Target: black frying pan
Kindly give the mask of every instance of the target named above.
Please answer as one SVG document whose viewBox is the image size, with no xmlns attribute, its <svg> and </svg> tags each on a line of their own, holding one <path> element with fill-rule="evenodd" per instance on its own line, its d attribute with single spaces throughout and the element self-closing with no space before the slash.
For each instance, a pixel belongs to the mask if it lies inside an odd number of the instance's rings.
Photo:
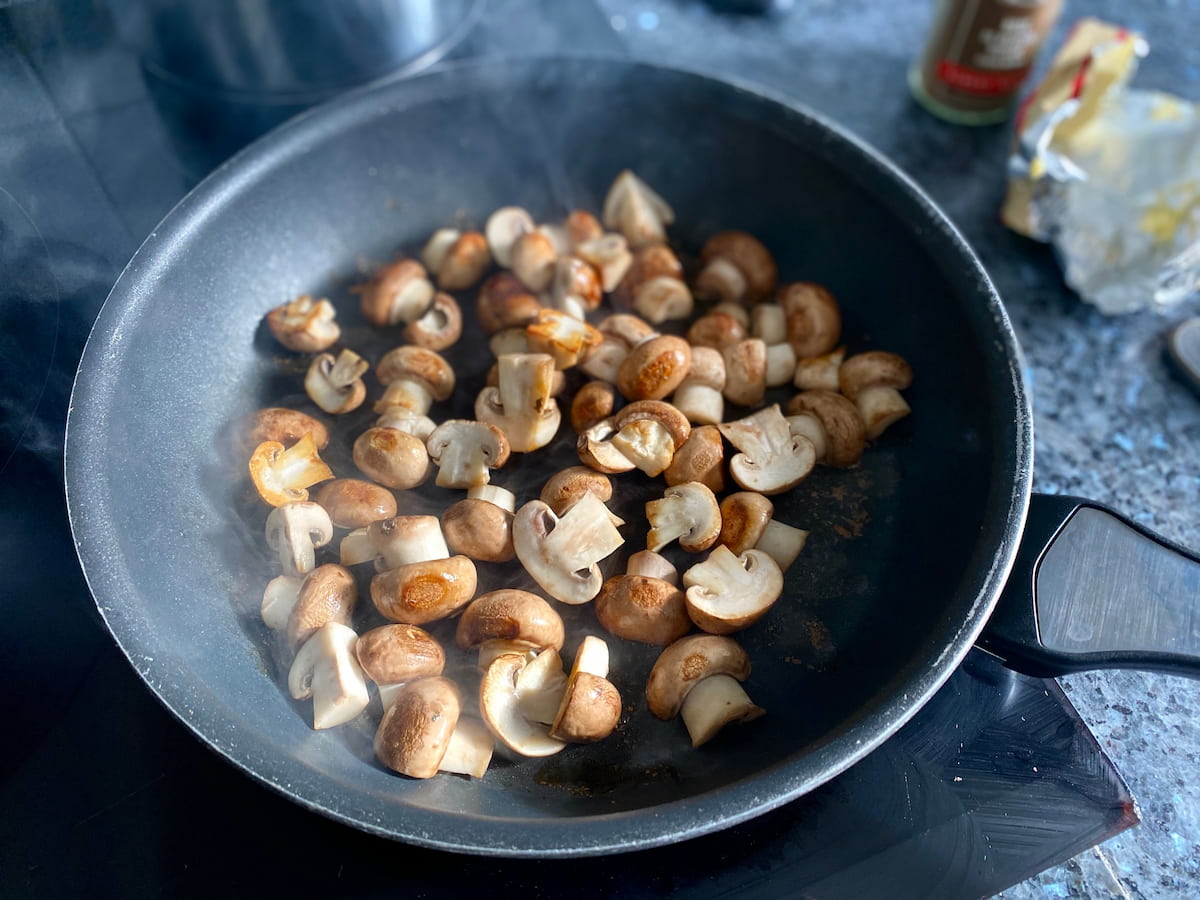
<svg viewBox="0 0 1200 900">
<path fill-rule="evenodd" d="M 443 849 L 506 855 L 573 855 L 655 846 L 729 825 L 785 802 L 834 777 L 887 738 L 933 694 L 980 635 L 1015 559 L 1030 505 L 1031 431 L 1017 347 L 999 298 L 963 239 L 920 191 L 885 161 L 820 118 L 754 91 L 689 74 L 636 64 L 579 60 L 471 65 L 362 91 L 293 121 L 221 168 L 175 209 L 141 248 L 112 292 L 83 356 L 68 425 L 66 484 L 77 547 L 100 611 L 133 665 L 165 705 L 204 741 L 254 777 L 311 808 L 365 830 Z M 285 661 L 257 614 L 263 585 L 274 574 L 261 532 L 266 511 L 249 486 L 235 423 L 261 404 L 306 404 L 300 384 L 305 361 L 280 352 L 260 331 L 264 311 L 303 291 L 331 296 L 339 308 L 347 344 L 375 361 L 400 338 L 364 328 L 350 288 L 377 266 L 454 220 L 479 223 L 500 204 L 520 203 L 547 220 L 578 206 L 597 209 L 614 174 L 631 166 L 668 198 L 679 215 L 673 238 L 685 254 L 722 227 L 749 229 L 776 252 L 784 278 L 825 282 L 841 299 L 850 351 L 880 348 L 898 351 L 914 364 L 913 415 L 887 433 L 850 473 L 821 470 L 777 503 L 777 518 L 813 531 L 809 545 L 790 572 L 784 597 L 767 618 L 740 636 L 755 663 L 748 690 L 769 716 L 693 751 L 679 722 L 661 723 L 648 715 L 640 691 L 656 651 L 613 640 L 615 680 L 625 697 L 627 722 L 610 740 L 543 760 L 497 761 L 482 782 L 444 776 L 421 782 L 393 776 L 372 760 L 370 722 L 320 734 L 310 730 L 308 707 L 287 697 Z M 1158 632 L 1166 612 L 1123 623 L 1140 637 L 1110 639 L 1109 626 L 1082 607 L 1098 595 L 1070 574 L 1099 545 L 1170 555 L 1156 544 L 1123 538 L 1115 519 L 1071 501 L 1037 499 L 1031 519 L 1043 541 L 1025 552 L 1034 561 L 1053 537 L 1055 622 L 1049 648 L 1102 652 L 1088 663 L 1131 661 L 1109 652 L 1132 648 L 1141 662 L 1183 667 L 1198 638 L 1188 628 L 1166 655 Z M 437 415 L 468 415 L 488 362 L 475 330 L 450 353 L 461 387 Z M 1043 568 L 1022 558 L 1017 605 L 991 646 L 1012 655 L 1035 617 L 1030 590 Z M 516 460 L 495 478 L 530 499 L 555 466 L 572 463 L 569 445 L 555 454 Z M 372 417 L 363 409 L 326 454 L 336 471 L 353 475 L 348 444 Z M 402 497 L 402 510 L 420 512 L 443 507 L 453 494 L 429 487 Z M 1195 563 L 1159 561 L 1181 596 L 1195 598 Z M 630 510 L 662 488 L 636 475 L 621 478 Z M 563 610 L 572 635 L 598 630 L 589 607 Z M 1067 658 L 1043 645 L 1034 655 L 1046 672 Z M 638 549 L 646 527 L 633 522 L 626 550 Z M 489 570 L 490 585 L 514 576 L 511 570 Z M 450 643 L 452 623 L 432 629 Z"/>
</svg>

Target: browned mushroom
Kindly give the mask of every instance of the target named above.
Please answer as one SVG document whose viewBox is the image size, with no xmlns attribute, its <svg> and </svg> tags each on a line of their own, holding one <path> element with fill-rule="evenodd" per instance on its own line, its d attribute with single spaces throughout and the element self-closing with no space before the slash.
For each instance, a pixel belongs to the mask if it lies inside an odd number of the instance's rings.
<svg viewBox="0 0 1200 900">
<path fill-rule="evenodd" d="M 792 345 L 798 359 L 822 355 L 836 348 L 841 332 L 841 318 L 839 306 L 832 293 L 821 285 L 805 282 L 798 282 L 780 287 L 778 294 L 778 301 L 787 315 L 788 342 Z"/>
<path fill-rule="evenodd" d="M 498 272 L 486 279 L 479 290 L 476 306 L 476 313 L 479 323 L 488 334 L 493 334 L 507 328 L 523 328 L 535 319 L 542 305 L 535 294 L 516 276 L 510 272 Z"/>
<path fill-rule="evenodd" d="M 672 393 L 687 375 L 691 362 L 691 348 L 685 340 L 673 335 L 661 335 L 644 341 L 633 348 L 619 366 L 616 384 L 622 395 L 628 400 L 660 400 Z"/>
<path fill-rule="evenodd" d="M 594 380 L 586 383 L 579 388 L 572 400 L 570 412 L 571 425 L 576 434 L 580 434 L 600 421 L 611 416 L 615 407 L 617 394 L 614 386 L 606 381 Z"/>
<path fill-rule="evenodd" d="M 336 343 L 340 336 L 340 329 L 335 320 L 336 311 L 328 299 L 314 300 L 310 295 L 301 295 L 292 301 L 270 310 L 266 317 L 268 327 L 276 339 L 286 348 L 298 352 L 321 352 Z"/>
<path fill-rule="evenodd" d="M 702 268 L 695 281 L 696 293 L 706 300 L 746 303 L 758 303 L 770 296 L 775 289 L 778 273 L 774 258 L 760 241 L 744 231 L 729 230 L 718 233 L 706 242 L 701 252 Z"/>
<path fill-rule="evenodd" d="M 441 674 L 445 664 L 445 653 L 440 644 L 426 631 L 414 625 L 390 624 L 371 629 L 360 636 L 356 645 L 356 657 L 367 676 L 380 685 L 392 685 Z"/>
<path fill-rule="evenodd" d="M 673 485 L 695 481 L 705 485 L 715 493 L 720 493 L 725 489 L 724 445 L 719 428 L 713 424 L 693 428 L 687 441 L 676 451 L 671 463 L 663 473 L 667 485 Z"/>
<path fill-rule="evenodd" d="M 838 468 L 847 468 L 858 464 L 864 451 L 866 439 L 866 427 L 858 408 L 851 400 L 841 394 L 825 390 L 811 390 L 798 394 L 790 400 L 787 407 L 789 427 L 792 432 L 803 434 L 811 440 L 815 448 L 817 461 Z"/>
<path fill-rule="evenodd" d="M 421 317 L 429 307 L 434 297 L 435 289 L 424 266 L 418 261 L 410 259 L 400 259 L 381 268 L 366 286 L 361 288 L 360 304 L 363 317 L 370 323 L 380 327 L 408 323 Z"/>
<path fill-rule="evenodd" d="M 289 642 L 294 649 L 300 646 L 327 623 L 332 622 L 349 625 L 358 599 L 357 588 L 352 574 L 344 567 L 334 564 L 326 564 L 316 567 L 305 576 L 300 586 L 296 603 L 290 614 L 287 627 Z"/>
<path fill-rule="evenodd" d="M 310 433 L 318 450 L 325 448 L 329 442 L 329 432 L 327 427 L 317 419 L 297 410 L 280 407 L 269 407 L 257 411 L 251 418 L 246 435 L 247 442 L 252 446 L 268 441 L 282 444 L 286 446 L 293 444 L 306 435 Z"/>
<path fill-rule="evenodd" d="M 351 529 L 364 527 L 372 522 L 395 516 L 397 511 L 396 497 L 390 491 L 376 483 L 350 478 L 338 478 L 323 484 L 315 494 L 314 501 L 325 508 L 335 526 Z"/>
<path fill-rule="evenodd" d="M 435 231 L 422 250 L 422 259 L 429 272 L 434 273 L 439 287 L 447 291 L 467 289 L 476 283 L 489 268 L 491 261 L 487 240 L 482 233 L 475 231 L 463 231 L 448 228 Z"/>
<path fill-rule="evenodd" d="M 911 386 L 913 376 L 912 369 L 906 360 L 895 354 L 882 351 L 871 351 L 847 358 L 839 370 L 839 381 L 842 393 L 856 404 L 865 424 L 867 437 L 873 441 L 886 429 L 911 411 L 909 405 L 898 392 Z"/>
<path fill-rule="evenodd" d="M 447 361 L 438 352 L 415 346 L 401 346 L 390 351 L 379 361 L 375 370 L 378 381 L 387 386 L 384 395 L 375 405 L 375 411 L 380 414 L 391 407 L 400 407 L 417 416 L 426 415 L 434 401 L 441 402 L 449 398 L 455 387 L 455 374 Z"/>
<path fill-rule="evenodd" d="M 458 303 L 451 295 L 438 291 L 427 311 L 419 318 L 409 323 L 404 330 L 404 337 L 409 343 L 433 351 L 441 351 L 455 344 L 461 336 L 463 325 L 462 313 Z"/>
</svg>

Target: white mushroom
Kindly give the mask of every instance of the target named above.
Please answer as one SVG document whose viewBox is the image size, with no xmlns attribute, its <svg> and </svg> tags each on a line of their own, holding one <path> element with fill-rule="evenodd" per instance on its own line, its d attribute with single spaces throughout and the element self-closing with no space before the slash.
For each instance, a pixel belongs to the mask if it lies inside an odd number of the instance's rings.
<svg viewBox="0 0 1200 900">
<path fill-rule="evenodd" d="M 625 276 L 633 262 L 633 256 L 629 248 L 629 243 L 622 234 L 608 233 L 579 244 L 575 249 L 576 254 L 582 259 L 592 265 L 600 274 L 601 284 L 604 291 L 610 292 L 614 290 Z"/>
<path fill-rule="evenodd" d="M 359 715 L 368 705 L 369 699 L 365 675 L 355 655 L 357 635 L 351 627 L 331 621 L 322 627 L 305 642 L 298 652 L 289 671 L 288 680 L 289 691 L 294 700 L 313 699 L 313 727 L 319 730 L 344 724 Z"/>
<path fill-rule="evenodd" d="M 393 428 L 418 438 L 421 442 L 425 442 L 436 427 L 436 423 L 427 415 L 419 415 L 408 409 L 400 406 L 392 406 L 385 408 L 376 421 L 375 427 L 382 428 Z"/>
<path fill-rule="evenodd" d="M 488 245 L 484 235 L 477 232 L 446 228 L 435 231 L 422 250 L 422 261 L 429 271 L 435 274 L 439 287 L 445 290 L 463 290 L 475 284 L 484 274 L 491 262 Z"/>
<path fill-rule="evenodd" d="M 748 721 L 764 714 L 763 710 L 752 703 L 739 684 L 750 676 L 751 666 L 748 655 L 732 638 L 707 634 L 684 636 L 664 649 L 652 668 L 645 691 L 648 708 L 658 718 L 665 720 L 681 715 L 695 748 L 713 737 L 720 728 L 735 721 Z"/>
<path fill-rule="evenodd" d="M 511 253 L 513 245 L 520 236 L 535 229 L 535 222 L 531 215 L 523 208 L 512 206 L 499 208 L 491 214 L 485 225 L 485 236 L 492 256 L 498 265 L 508 268 L 511 264 Z"/>
<path fill-rule="evenodd" d="M 548 725 L 527 718 L 523 707 L 541 699 L 534 686 L 538 680 L 530 676 L 524 696 L 518 686 L 525 669 L 532 664 L 525 655 L 504 653 L 498 656 L 488 666 L 480 684 L 480 708 L 484 721 L 492 733 L 508 748 L 519 755 L 529 757 L 543 757 L 552 755 L 562 750 L 567 744 L 550 736 Z M 554 654 L 542 663 L 545 673 L 553 673 L 553 663 L 558 661 L 558 653 L 548 649 L 535 657 L 534 663 L 546 653 Z M 560 661 L 557 674 L 562 675 Z"/>
<path fill-rule="evenodd" d="M 620 173 L 610 187 L 603 206 L 602 219 L 605 226 L 621 232 L 633 248 L 649 243 L 666 242 L 666 226 L 674 222 L 674 212 L 667 202 L 629 169 Z"/>
<path fill-rule="evenodd" d="M 336 358 L 331 353 L 323 353 L 314 357 L 307 370 L 304 381 L 305 390 L 310 399 L 325 412 L 333 414 L 347 413 L 359 407 L 365 399 L 366 389 L 361 377 L 370 367 L 370 363 L 349 349 L 343 349 Z"/>
<path fill-rule="evenodd" d="M 412 778 L 428 778 L 440 771 L 483 777 L 490 762 L 494 745 L 492 736 L 482 724 L 460 716 L 461 704 L 457 688 L 449 679 L 436 675 L 412 681 L 393 693 L 386 707 L 374 740 L 374 748 L 377 758 L 391 769 Z"/>
<path fill-rule="evenodd" d="M 486 484 L 490 481 L 490 469 L 502 467 L 508 461 L 509 445 L 503 432 L 493 424 L 468 420 L 452 419 L 444 422 L 431 433 L 427 441 L 427 447 L 430 457 L 439 467 L 436 483 L 439 487 L 468 488 Z"/>
<path fill-rule="evenodd" d="M 722 421 L 724 414 L 724 401 L 723 392 L 726 376 L 724 359 L 720 351 L 713 348 L 693 346 L 690 366 L 687 375 L 675 390 L 671 403 L 692 423 L 714 425 Z"/>
<path fill-rule="evenodd" d="M 554 362 L 547 354 L 505 354 L 498 361 L 498 386 L 484 388 L 477 397 L 475 408 L 476 419 L 494 425 L 504 432 L 513 452 L 529 452 L 544 446 L 552 440 L 560 424 L 561 414 L 557 403 L 552 397 Z"/>
<path fill-rule="evenodd" d="M 531 352 L 549 354 L 554 360 L 555 367 L 561 370 L 576 365 L 601 343 L 602 335 L 595 327 L 580 319 L 555 309 L 544 308 L 538 311 L 537 319 L 525 327 L 525 336 Z"/>
<path fill-rule="evenodd" d="M 730 675 L 716 674 L 701 680 L 688 694 L 681 707 L 680 714 L 694 747 L 698 747 L 710 740 L 727 724 L 750 721 L 762 716 L 765 711 L 754 703 L 737 680 Z"/>
<path fill-rule="evenodd" d="M 691 429 L 687 418 L 670 404 L 657 400 L 640 400 L 625 406 L 612 418 L 616 432 L 611 439 L 612 445 L 640 470 L 652 477 L 659 475 L 671 464 L 675 453 L 688 439 Z"/>
<path fill-rule="evenodd" d="M 723 436 L 741 452 L 733 456 L 729 464 L 730 474 L 740 487 L 767 495 L 775 494 L 794 487 L 810 473 L 816 461 L 815 448 L 811 441 L 802 435 L 794 435 L 776 403 L 745 418 L 718 426 Z"/>
<path fill-rule="evenodd" d="M 414 515 L 410 516 L 398 516 L 373 523 L 366 528 L 367 535 L 381 564 L 380 569 L 392 569 L 420 562 L 446 559 L 450 556 L 438 517 L 430 515 Z"/>
<path fill-rule="evenodd" d="M 577 441 L 577 450 L 581 461 L 592 470 L 607 474 L 615 474 L 633 470 L 637 466 L 612 442 L 617 430 L 614 417 L 610 417 L 595 424 L 580 434 Z"/>
<path fill-rule="evenodd" d="M 699 482 L 689 482 L 667 488 L 662 498 L 645 504 L 646 515 L 651 527 L 647 537 L 647 548 L 652 551 L 660 550 L 672 541 L 678 539 L 681 547 L 690 552 L 699 552 L 709 549 L 717 540 L 721 532 L 721 513 L 714 492 Z"/>
<path fill-rule="evenodd" d="M 582 604 L 594 598 L 600 589 L 603 579 L 598 563 L 613 553 L 624 541 L 616 526 L 623 523 L 593 494 L 588 493 L 578 500 L 560 519 L 546 503 L 539 500 L 531 500 L 518 510 L 513 523 L 514 546 L 518 557 L 531 577 L 554 598 L 569 604 Z"/>
<path fill-rule="evenodd" d="M 832 391 L 839 391 L 839 371 L 845 356 L 845 347 L 839 347 L 829 353 L 797 360 L 793 381 L 794 386 L 801 390 L 822 389 Z"/>
<path fill-rule="evenodd" d="M 783 587 L 783 576 L 778 564 L 765 552 L 753 548 L 736 556 L 722 543 L 710 553 L 708 559 L 689 568 L 683 575 L 688 611 L 693 621 L 703 630 L 713 634 L 725 634 L 745 628 L 757 621 L 780 597 Z"/>
<path fill-rule="evenodd" d="M 292 611 L 297 603 L 303 578 L 299 576 L 281 575 L 270 580 L 265 588 L 260 609 L 261 618 L 266 625 L 273 630 L 282 630 L 287 628 Z"/>
<path fill-rule="evenodd" d="M 292 301 L 270 310 L 266 317 L 268 327 L 279 342 L 289 349 L 298 352 L 317 352 L 325 350 L 339 339 L 341 331 L 335 320 L 336 310 L 327 299 L 314 300 L 310 295 L 301 295 Z"/>
<path fill-rule="evenodd" d="M 310 501 L 304 501 L 284 504 L 275 508 L 267 518 L 265 530 L 267 543 L 277 552 L 285 575 L 303 575 L 315 567 L 315 548 L 326 545 L 333 538 L 333 526 L 327 511 L 317 503 Z"/>
</svg>

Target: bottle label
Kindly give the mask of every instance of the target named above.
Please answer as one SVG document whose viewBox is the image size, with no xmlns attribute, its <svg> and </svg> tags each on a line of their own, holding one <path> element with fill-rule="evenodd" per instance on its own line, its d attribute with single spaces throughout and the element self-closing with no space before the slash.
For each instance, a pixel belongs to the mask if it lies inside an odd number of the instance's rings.
<svg viewBox="0 0 1200 900">
<path fill-rule="evenodd" d="M 936 70 L 938 79 L 948 86 L 966 93 L 982 96 L 1001 95 L 1008 95 L 1016 90 L 1028 74 L 1029 66 L 1006 71 L 984 70 L 966 66 L 944 58 L 939 62 Z"/>
</svg>

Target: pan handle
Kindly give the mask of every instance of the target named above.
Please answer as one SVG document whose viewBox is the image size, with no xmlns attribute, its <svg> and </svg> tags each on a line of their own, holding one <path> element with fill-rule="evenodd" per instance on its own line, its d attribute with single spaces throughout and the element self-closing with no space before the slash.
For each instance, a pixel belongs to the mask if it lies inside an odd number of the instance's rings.
<svg viewBox="0 0 1200 900">
<path fill-rule="evenodd" d="M 1156 536 L 1101 504 L 1073 497 L 1034 494 L 1014 569 L 978 645 L 1016 669 L 1030 675 L 1049 677 L 1098 668 L 1139 668 L 1200 677 L 1200 557 Z"/>
</svg>

